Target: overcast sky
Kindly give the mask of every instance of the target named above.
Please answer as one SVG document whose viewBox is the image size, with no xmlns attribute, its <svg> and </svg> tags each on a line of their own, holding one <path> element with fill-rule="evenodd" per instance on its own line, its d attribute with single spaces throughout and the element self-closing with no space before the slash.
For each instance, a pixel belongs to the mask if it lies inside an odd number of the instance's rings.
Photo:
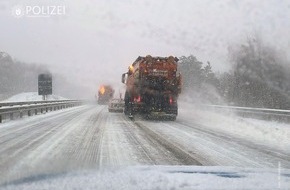
<svg viewBox="0 0 290 190">
<path fill-rule="evenodd" d="M 92 89 L 97 89 L 100 83 L 110 83 L 116 86 L 121 85 L 120 80 L 121 74 L 126 72 L 128 66 L 140 55 L 179 56 L 192 54 L 202 61 L 210 61 L 215 70 L 223 71 L 229 68 L 229 64 L 227 60 L 227 49 L 230 44 L 242 42 L 249 34 L 258 33 L 269 43 L 286 52 L 290 52 L 290 1 L 282 0 L 224 0 L 217 1 L 209 0 L 97 0 L 0 0 L 0 50 L 8 53 L 14 58 L 21 61 L 45 64 L 49 65 L 53 72 L 57 72 L 67 75 L 71 73 L 75 81 L 87 85 Z M 33 6 L 65 6 L 65 15 L 52 16 L 47 18 L 36 18 L 26 17 L 16 18 L 12 13 L 14 6 Z"/>
</svg>

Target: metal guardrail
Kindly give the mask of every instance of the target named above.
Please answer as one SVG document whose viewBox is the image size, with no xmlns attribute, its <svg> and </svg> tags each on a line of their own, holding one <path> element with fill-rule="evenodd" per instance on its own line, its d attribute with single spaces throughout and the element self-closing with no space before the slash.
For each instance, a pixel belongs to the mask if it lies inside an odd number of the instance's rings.
<svg viewBox="0 0 290 190">
<path fill-rule="evenodd" d="M 74 100 L 52 100 L 50 101 L 31 101 L 15 102 L 2 102 L 0 103 L 0 107 L 12 106 L 27 105 L 39 104 L 50 103 L 63 102 L 72 101 Z"/>
<path fill-rule="evenodd" d="M 215 105 L 206 105 L 206 107 L 210 107 L 220 109 L 228 110 L 237 112 L 239 115 L 249 117 L 249 116 L 253 116 L 265 119 L 274 119 L 279 120 L 290 121 L 290 110 L 278 109 L 260 108 L 242 107 L 231 106 Z"/>
<path fill-rule="evenodd" d="M 21 118 L 25 115 L 29 116 L 36 115 L 40 113 L 45 113 L 51 111 L 59 110 L 62 109 L 81 105 L 83 102 L 79 100 L 57 100 L 53 101 L 38 101 L 18 102 L 10 102 L 0 103 L 0 123 L 4 122 L 2 121 L 8 119 L 12 120 L 17 117 Z"/>
</svg>

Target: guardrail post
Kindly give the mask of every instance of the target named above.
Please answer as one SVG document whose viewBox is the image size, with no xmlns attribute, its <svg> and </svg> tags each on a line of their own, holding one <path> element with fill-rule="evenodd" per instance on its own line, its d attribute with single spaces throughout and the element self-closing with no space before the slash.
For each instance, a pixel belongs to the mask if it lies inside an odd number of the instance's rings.
<svg viewBox="0 0 290 190">
<path fill-rule="evenodd" d="M 15 119 L 13 117 L 13 113 L 10 113 L 10 120 L 11 120 Z"/>
<path fill-rule="evenodd" d="M 23 117 L 23 113 L 21 111 L 19 115 L 21 119 Z"/>
<path fill-rule="evenodd" d="M 0 115 L 0 123 L 2 123 L 2 115 Z"/>
<path fill-rule="evenodd" d="M 37 115 L 37 109 L 35 109 L 35 115 Z"/>
<path fill-rule="evenodd" d="M 28 116 L 31 116 L 31 110 L 28 110 Z"/>
<path fill-rule="evenodd" d="M 48 107 L 46 107 L 46 112 L 48 112 Z"/>
</svg>

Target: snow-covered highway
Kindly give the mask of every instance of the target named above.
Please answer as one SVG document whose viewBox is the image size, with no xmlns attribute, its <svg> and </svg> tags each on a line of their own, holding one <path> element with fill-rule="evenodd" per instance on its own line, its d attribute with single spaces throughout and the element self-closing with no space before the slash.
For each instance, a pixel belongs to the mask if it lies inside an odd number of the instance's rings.
<svg viewBox="0 0 290 190">
<path fill-rule="evenodd" d="M 237 131 L 220 130 L 220 128 L 211 126 L 210 119 L 206 121 L 202 120 L 201 112 L 188 111 L 185 105 L 176 121 L 146 121 L 139 118 L 132 121 L 120 113 L 109 113 L 106 106 L 92 105 L 85 105 L 54 112 L 4 123 L 0 125 L 0 184 L 35 175 L 66 172 L 87 169 L 103 169 L 115 167 L 138 165 L 192 165 L 215 166 L 232 166 L 256 168 L 276 168 L 279 164 L 285 168 L 290 168 L 290 159 L 289 140 L 280 139 L 283 146 L 273 145 L 271 139 L 256 139 L 246 134 L 237 135 Z M 224 128 L 232 129 L 232 125 L 237 125 L 233 120 L 229 120 L 227 125 L 224 120 Z M 289 128 L 284 128 L 278 128 L 284 134 L 289 135 Z"/>
</svg>

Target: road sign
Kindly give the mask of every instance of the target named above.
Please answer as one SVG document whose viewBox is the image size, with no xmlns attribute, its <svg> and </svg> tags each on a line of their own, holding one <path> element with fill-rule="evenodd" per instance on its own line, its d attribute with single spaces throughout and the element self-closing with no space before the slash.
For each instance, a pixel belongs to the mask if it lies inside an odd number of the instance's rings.
<svg viewBox="0 0 290 190">
<path fill-rule="evenodd" d="M 38 94 L 41 95 L 51 95 L 52 93 L 52 78 L 51 74 L 40 74 L 38 77 Z"/>
</svg>

